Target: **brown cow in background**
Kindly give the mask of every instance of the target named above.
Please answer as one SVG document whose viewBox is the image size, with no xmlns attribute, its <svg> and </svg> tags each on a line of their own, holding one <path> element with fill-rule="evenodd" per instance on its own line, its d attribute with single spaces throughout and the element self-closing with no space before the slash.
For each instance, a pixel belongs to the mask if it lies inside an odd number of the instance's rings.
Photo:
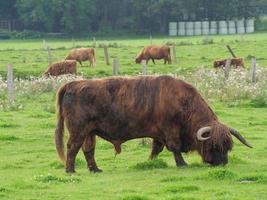
<svg viewBox="0 0 267 200">
<path fill-rule="evenodd" d="M 44 73 L 44 75 L 57 76 L 64 74 L 72 74 L 76 75 L 77 74 L 76 61 L 74 60 L 62 60 L 64 61 L 55 62 L 57 63 L 52 63 Z"/>
<path fill-rule="evenodd" d="M 66 56 L 65 60 L 75 60 L 79 62 L 81 66 L 83 61 L 87 61 L 88 60 L 90 64 L 90 66 L 95 66 L 96 59 L 95 56 L 95 50 L 92 48 L 78 48 L 70 51 L 70 53 Z"/>
<path fill-rule="evenodd" d="M 169 65 L 171 62 L 170 47 L 166 46 L 168 45 L 159 46 L 153 45 L 149 45 L 151 46 L 144 47 L 136 57 L 135 61 L 140 64 L 142 60 L 146 60 L 146 63 L 148 63 L 149 59 L 153 59 L 152 60 L 155 65 L 155 59 L 164 59 L 164 64 L 166 64 L 168 62 Z"/>
<path fill-rule="evenodd" d="M 240 67 L 245 68 L 244 62 L 243 58 L 231 58 L 230 61 L 231 59 L 230 65 L 235 67 L 236 68 Z M 213 66 L 215 68 L 220 68 L 225 67 L 227 59 L 222 59 L 224 60 L 218 60 L 214 61 Z"/>
<path fill-rule="evenodd" d="M 101 171 L 97 166 L 94 156 L 95 151 L 96 135 L 112 143 L 117 153 L 121 152 L 121 144 L 131 139 L 147 137 L 153 138 L 153 148 L 151 154 L 151 158 L 155 157 L 163 150 L 164 146 L 173 153 L 177 167 L 186 164 L 182 156 L 181 152 L 197 151 L 201 156 L 204 162 L 214 165 L 226 164 L 228 161 L 228 153 L 231 149 L 233 144 L 231 135 L 235 136 L 245 145 L 251 147 L 241 135 L 235 130 L 219 122 L 217 117 L 195 88 L 183 81 L 169 76 L 161 76 L 157 77 L 149 76 L 141 76 L 130 78 L 114 77 L 110 78 L 90 80 L 73 81 L 66 84 L 60 88 L 57 94 L 57 102 L 58 112 L 57 125 L 55 133 L 55 142 L 57 151 L 60 158 L 66 166 L 66 172 L 74 172 L 75 158 L 81 146 L 85 157 L 89 170 L 95 172 Z M 69 132 L 69 138 L 67 144 L 67 160 L 65 160 L 64 145 L 63 141 L 64 121 Z"/>
</svg>

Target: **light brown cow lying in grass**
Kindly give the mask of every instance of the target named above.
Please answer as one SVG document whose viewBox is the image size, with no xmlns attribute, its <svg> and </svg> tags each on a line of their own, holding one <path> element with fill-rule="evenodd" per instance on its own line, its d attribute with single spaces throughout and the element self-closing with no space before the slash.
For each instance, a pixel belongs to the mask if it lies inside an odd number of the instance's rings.
<svg viewBox="0 0 267 200">
<path fill-rule="evenodd" d="M 62 61 L 56 62 L 50 65 L 44 74 L 44 75 L 51 76 L 58 76 L 64 74 L 72 74 L 76 75 L 77 74 L 76 61 L 74 60 L 64 60 Z"/>
</svg>

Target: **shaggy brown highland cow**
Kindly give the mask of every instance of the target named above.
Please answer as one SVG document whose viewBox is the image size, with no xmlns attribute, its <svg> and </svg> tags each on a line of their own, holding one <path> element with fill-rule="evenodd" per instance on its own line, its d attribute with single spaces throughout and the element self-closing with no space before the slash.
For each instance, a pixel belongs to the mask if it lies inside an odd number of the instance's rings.
<svg viewBox="0 0 267 200">
<path fill-rule="evenodd" d="M 243 58 L 231 58 L 230 61 L 231 59 L 230 65 L 235 67 L 236 68 L 240 67 L 245 68 L 244 62 Z M 225 67 L 227 59 L 222 59 L 224 60 L 218 60 L 214 61 L 213 66 L 215 68 L 220 68 Z"/>
<path fill-rule="evenodd" d="M 165 45 L 161 46 L 152 45 L 145 47 L 144 47 L 136 57 L 135 61 L 140 64 L 142 60 L 146 60 L 146 63 L 148 63 L 149 59 L 153 59 L 152 60 L 155 65 L 155 59 L 164 59 L 164 64 L 166 64 L 168 62 L 169 65 L 171 62 L 170 49 L 171 48 Z"/>
<path fill-rule="evenodd" d="M 61 61 L 51 64 L 48 68 L 46 72 L 44 72 L 44 75 L 57 76 L 64 74 L 72 74 L 76 75 L 77 73 L 76 65 L 76 61 L 74 60 L 64 60 L 62 61 Z"/>
<path fill-rule="evenodd" d="M 90 64 L 90 66 L 95 66 L 96 59 L 95 56 L 95 50 L 92 48 L 78 48 L 70 51 L 70 53 L 66 56 L 65 60 L 75 60 L 79 62 L 81 66 L 83 61 L 87 61 L 88 60 Z"/>
<path fill-rule="evenodd" d="M 214 165 L 226 164 L 228 161 L 228 153 L 233 147 L 232 135 L 241 141 L 246 146 L 251 147 L 241 135 L 235 130 L 221 123 L 215 114 L 204 100 L 196 89 L 189 84 L 181 80 L 168 76 L 140 76 L 138 77 L 128 78 L 116 77 L 92 80 L 83 80 L 70 82 L 61 87 L 57 94 L 58 119 L 55 134 L 55 141 L 56 147 L 59 157 L 66 166 L 66 172 L 74 172 L 75 158 L 81 146 L 85 157 L 89 170 L 95 172 L 101 171 L 97 166 L 94 156 L 96 140 L 96 135 L 112 143 L 117 153 L 121 153 L 121 144 L 131 139 L 149 137 L 153 139 L 153 146 L 150 158 L 154 158 L 163 150 L 164 146 L 173 153 L 177 166 L 186 165 L 181 152 L 197 151 L 201 156 L 204 162 Z M 69 138 L 67 144 L 67 159 L 65 160 L 63 136 L 64 128 L 64 121 L 69 132 Z"/>
</svg>

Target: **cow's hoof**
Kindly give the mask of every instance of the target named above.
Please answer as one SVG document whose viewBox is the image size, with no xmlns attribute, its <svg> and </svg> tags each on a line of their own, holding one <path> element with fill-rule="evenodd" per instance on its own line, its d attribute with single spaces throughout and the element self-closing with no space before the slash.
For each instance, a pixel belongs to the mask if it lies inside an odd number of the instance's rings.
<svg viewBox="0 0 267 200">
<path fill-rule="evenodd" d="M 186 167 L 187 165 L 187 163 L 179 163 L 175 165 L 178 167 Z"/>
<path fill-rule="evenodd" d="M 70 175 L 75 173 L 77 171 L 73 170 L 66 170 L 66 173 L 70 174 Z"/>
<path fill-rule="evenodd" d="M 90 172 L 95 173 L 99 173 L 104 172 L 102 170 L 98 168 L 93 168 L 95 169 L 90 169 Z"/>
</svg>

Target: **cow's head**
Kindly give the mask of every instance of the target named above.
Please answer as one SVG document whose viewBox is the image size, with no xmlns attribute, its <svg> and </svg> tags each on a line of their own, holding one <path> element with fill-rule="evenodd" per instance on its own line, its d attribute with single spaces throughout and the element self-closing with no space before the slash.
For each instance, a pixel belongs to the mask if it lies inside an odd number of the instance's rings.
<svg viewBox="0 0 267 200">
<path fill-rule="evenodd" d="M 199 153 L 201 154 L 203 161 L 212 165 L 224 165 L 228 163 L 228 153 L 232 148 L 233 144 L 232 140 L 231 135 L 234 135 L 240 142 L 249 147 L 252 148 L 242 136 L 239 132 L 222 124 L 216 124 L 214 125 L 200 128 L 197 132 L 197 140 L 202 142 L 199 149 Z"/>
<path fill-rule="evenodd" d="M 140 56 L 136 57 L 135 60 L 136 64 L 140 64 L 142 60 Z"/>
<path fill-rule="evenodd" d="M 213 67 L 216 68 L 220 67 L 221 66 L 221 62 L 219 61 L 214 61 L 213 63 Z"/>
</svg>

